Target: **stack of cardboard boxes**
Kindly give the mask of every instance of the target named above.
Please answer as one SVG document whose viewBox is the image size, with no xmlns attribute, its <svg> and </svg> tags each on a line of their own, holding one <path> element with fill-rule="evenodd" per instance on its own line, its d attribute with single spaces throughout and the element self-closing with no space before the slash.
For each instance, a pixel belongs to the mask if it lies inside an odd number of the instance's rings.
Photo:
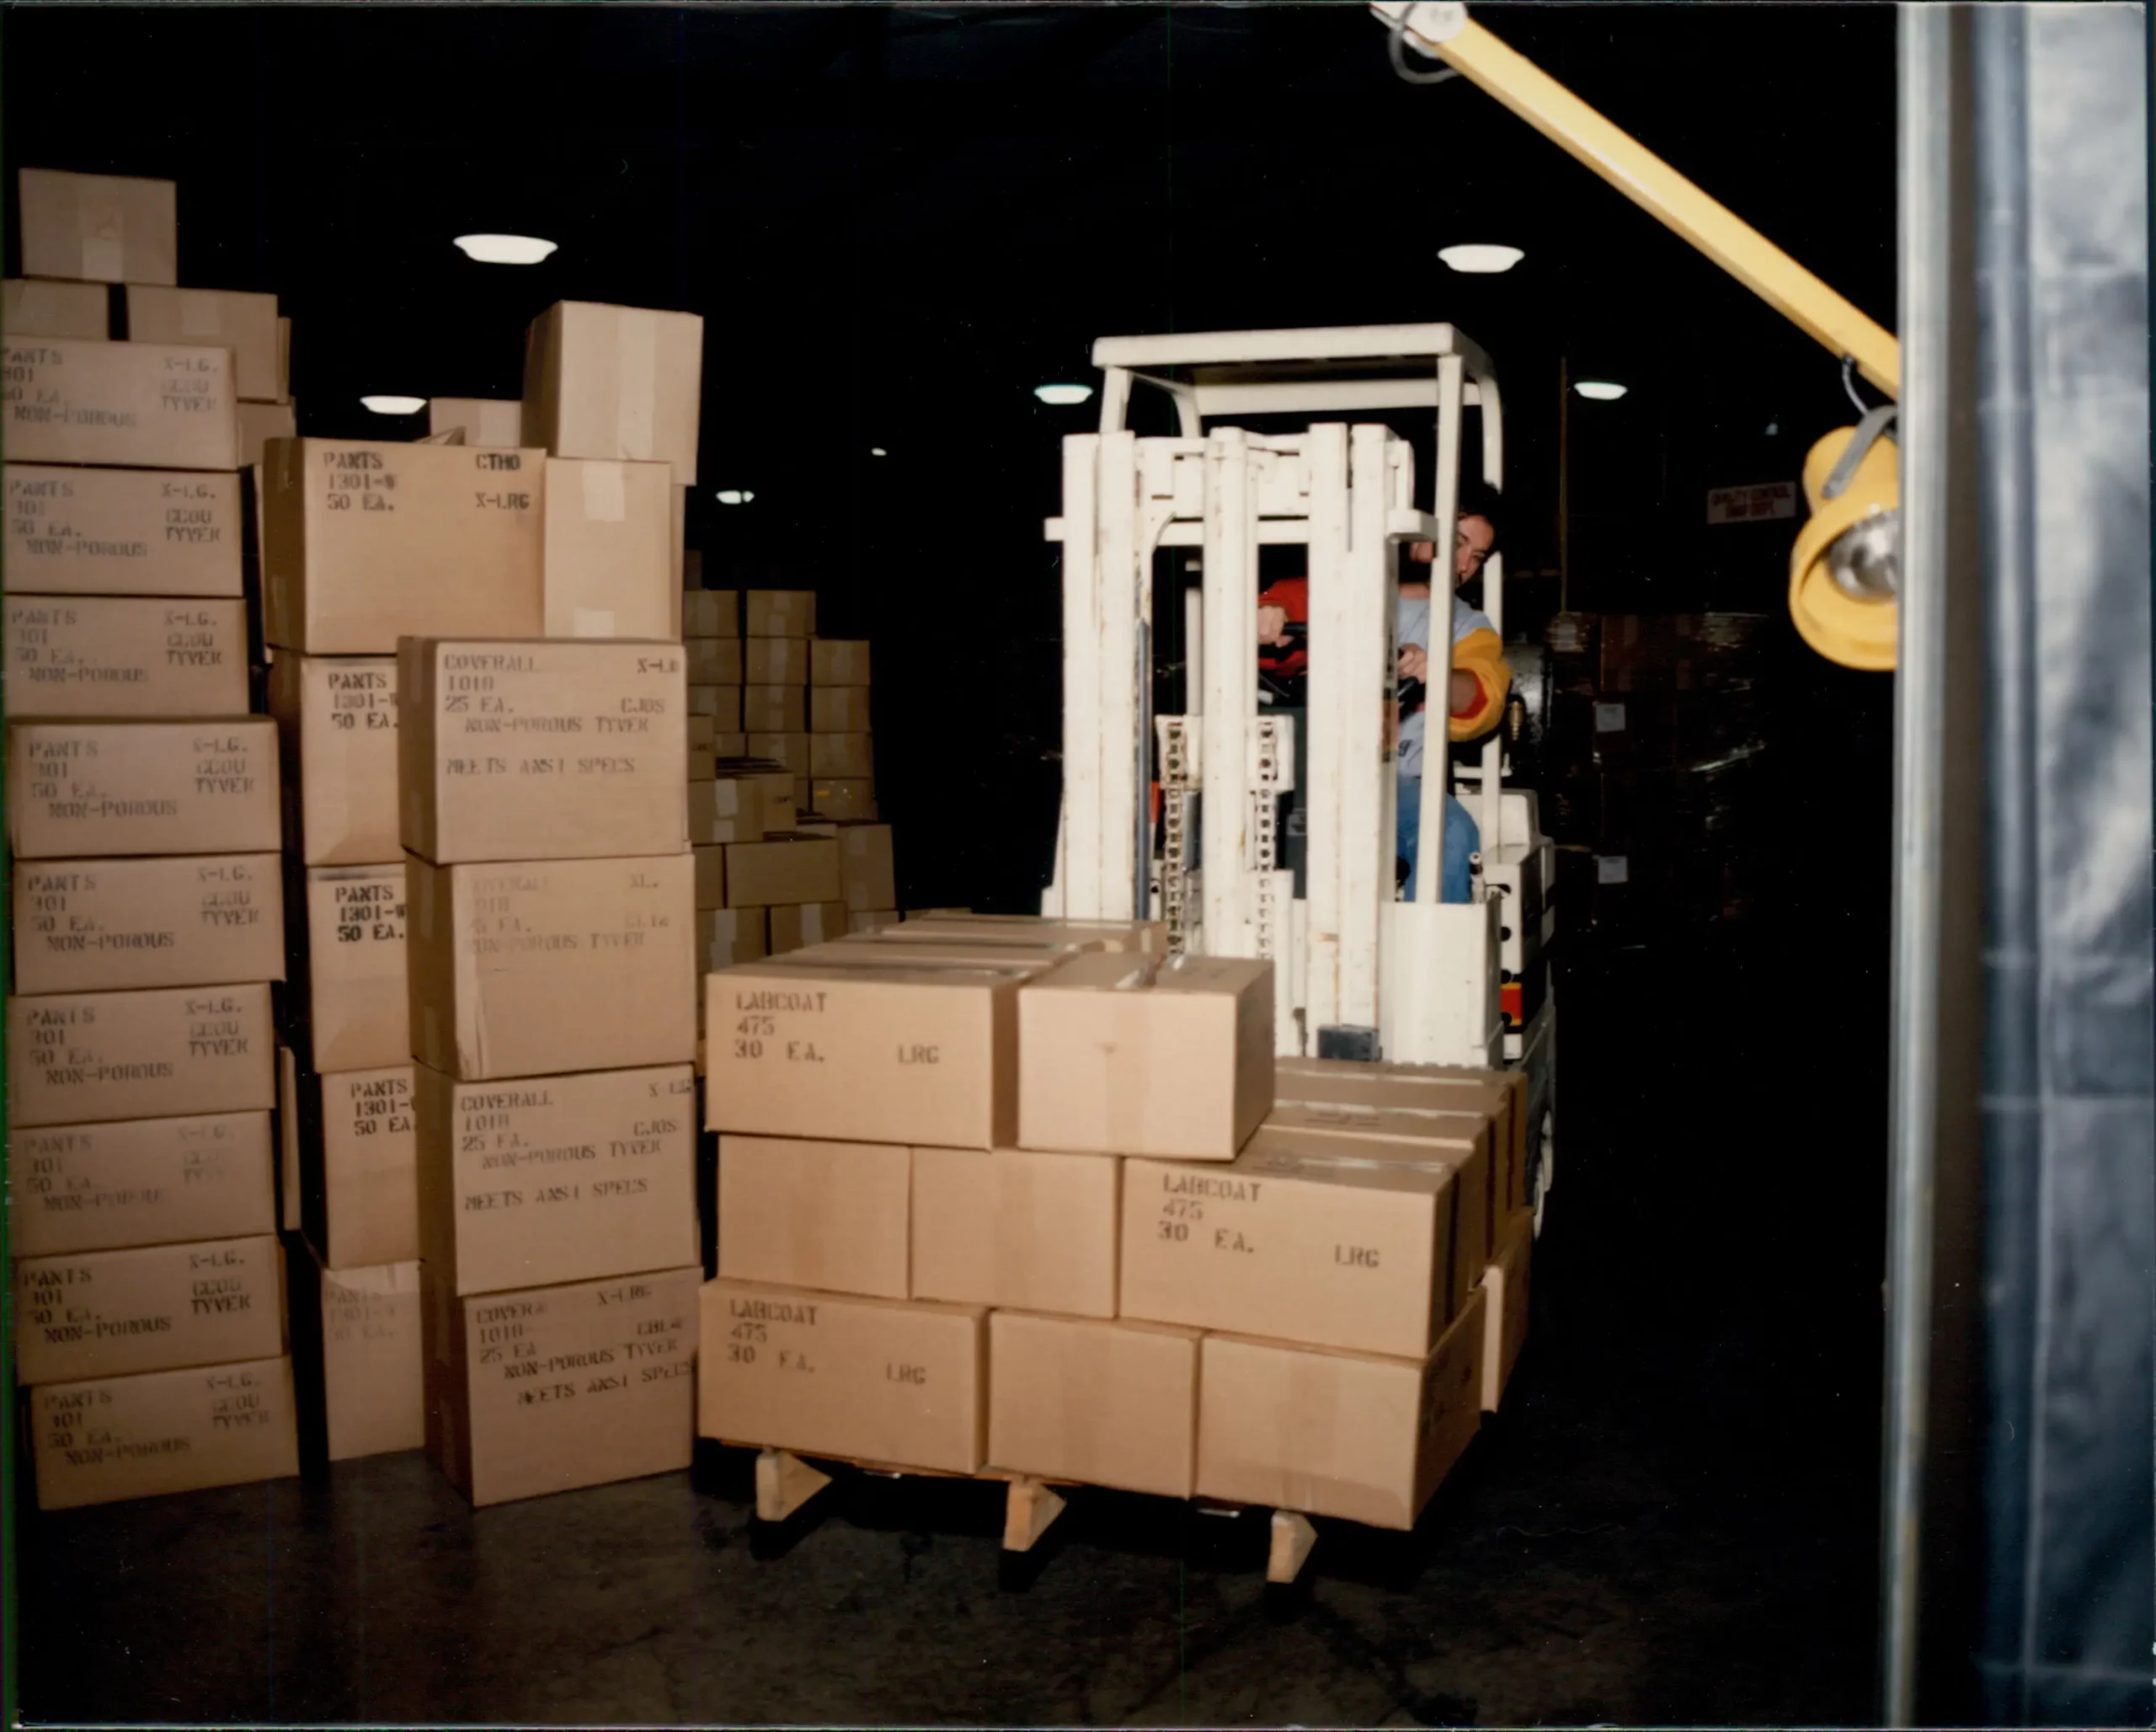
<svg viewBox="0 0 2156 1732">
<path fill-rule="evenodd" d="M 7 290 L 6 660 L 10 730 L 7 811 L 14 863 L 14 977 L 8 1017 L 17 1371 L 27 1387 L 39 1504 L 50 1509 L 271 1477 L 296 1471 L 294 1402 L 275 1232 L 271 983 L 283 977 L 275 729 L 251 710 L 240 478 L 240 398 L 282 394 L 275 297 L 177 289 L 172 184 L 24 171 L 19 192 L 27 281 Z M 123 284 L 131 341 L 108 340 L 109 284 Z"/>
<path fill-rule="evenodd" d="M 1158 925 L 935 917 L 718 973 L 708 979 L 707 1121 L 719 1135 L 718 1278 L 705 1287 L 699 1428 L 719 1441 L 892 1466 L 1095 1484 L 1410 1526 L 1495 1398 L 1523 1327 L 1528 1216 L 1519 1193 L 1521 1088 L 1507 1074 L 1273 1061 L 1270 965 L 1230 959 L 1165 959 Z"/>
<path fill-rule="evenodd" d="M 405 853 L 409 1030 L 415 1066 L 419 1254 L 428 1453 L 474 1503 L 492 1503 L 686 1466 L 691 1449 L 697 1240 L 695 1179 L 695 865 L 687 832 L 687 657 L 678 635 L 680 500 L 664 489 L 694 473 L 701 323 L 681 316 L 564 302 L 533 326 L 521 425 L 546 454 L 543 593 L 536 629 L 495 638 L 408 637 L 398 661 L 400 836 Z"/>
<path fill-rule="evenodd" d="M 1765 615 L 1715 612 L 1694 615 L 1559 614 L 1547 633 L 1554 689 L 1546 726 L 1545 821 L 1572 881 L 1565 896 L 1589 931 L 1634 940 L 1663 929 L 1743 920 L 1750 914 L 1769 863 L 1765 785 L 1771 623 Z"/>
<path fill-rule="evenodd" d="M 697 850 L 698 949 L 704 968 L 715 970 L 839 938 L 896 917 L 890 831 L 876 823 L 868 765 L 867 643 L 814 639 L 815 598 L 813 591 L 763 590 L 740 591 L 702 590 L 684 595 L 683 614 L 691 674 L 691 831 Z M 824 777 L 830 767 L 862 772 L 859 777 Z"/>
</svg>

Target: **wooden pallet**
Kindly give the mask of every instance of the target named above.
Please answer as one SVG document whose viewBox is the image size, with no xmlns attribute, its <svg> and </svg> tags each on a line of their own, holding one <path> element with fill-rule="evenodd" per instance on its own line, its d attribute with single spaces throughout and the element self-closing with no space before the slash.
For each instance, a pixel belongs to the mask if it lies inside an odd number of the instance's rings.
<svg viewBox="0 0 2156 1732">
<path fill-rule="evenodd" d="M 1074 1482 L 1052 1481 L 992 1467 L 971 1474 L 821 1456 L 818 1459 L 879 1477 L 963 1479 L 1003 1483 L 1006 1498 L 1002 1548 L 1008 1553 L 1031 1552 L 1067 1507 L 1063 1494 Z M 774 1524 L 787 1521 L 832 1484 L 833 1477 L 789 1450 L 752 1446 L 728 1446 L 755 1448 L 755 1516 L 760 1521 Z M 1267 1580 L 1281 1585 L 1294 1582 L 1306 1564 L 1317 1537 L 1313 1522 L 1301 1513 L 1277 1509 L 1271 1511 Z M 1242 1506 L 1194 1499 L 1195 1506 L 1204 1513 L 1225 1516 L 1242 1514 Z"/>
</svg>

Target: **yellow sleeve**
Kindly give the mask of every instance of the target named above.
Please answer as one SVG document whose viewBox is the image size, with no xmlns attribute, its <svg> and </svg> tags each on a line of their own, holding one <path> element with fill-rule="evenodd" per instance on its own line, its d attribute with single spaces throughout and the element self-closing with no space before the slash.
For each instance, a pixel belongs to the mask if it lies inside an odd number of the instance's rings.
<svg viewBox="0 0 2156 1732">
<path fill-rule="evenodd" d="M 1512 674 L 1502 654 L 1502 644 L 1495 632 L 1483 628 L 1470 633 L 1452 645 L 1452 668 L 1473 674 L 1477 682 L 1481 697 L 1474 710 L 1465 714 L 1454 714 L 1449 718 L 1449 738 L 1455 742 L 1476 740 L 1497 724 L 1509 692 Z"/>
</svg>

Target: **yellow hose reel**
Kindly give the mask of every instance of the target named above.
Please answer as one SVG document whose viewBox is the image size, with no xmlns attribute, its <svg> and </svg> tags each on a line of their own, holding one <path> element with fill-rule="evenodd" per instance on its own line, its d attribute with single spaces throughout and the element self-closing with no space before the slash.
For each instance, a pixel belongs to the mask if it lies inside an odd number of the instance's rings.
<svg viewBox="0 0 2156 1732">
<path fill-rule="evenodd" d="M 1891 404 L 1867 413 L 1857 425 L 1835 430 L 1814 444 L 1806 461 L 1802 482 L 1812 515 L 1796 537 L 1790 558 L 1790 612 L 1801 635 L 1817 652 L 1841 665 L 1865 671 L 1892 671 L 1896 660 L 1900 527 L 1897 452 L 1890 431 L 1896 409 Z"/>
</svg>

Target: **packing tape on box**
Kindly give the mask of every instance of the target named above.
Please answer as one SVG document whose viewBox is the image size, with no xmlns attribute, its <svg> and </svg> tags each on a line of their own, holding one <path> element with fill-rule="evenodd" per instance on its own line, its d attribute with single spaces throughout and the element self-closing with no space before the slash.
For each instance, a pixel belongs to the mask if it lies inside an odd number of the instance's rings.
<svg viewBox="0 0 2156 1732">
<path fill-rule="evenodd" d="M 1336 1445 L 1342 1392 L 1339 1366 L 1322 1355 L 1314 1351 L 1294 1353 L 1289 1368 L 1287 1399 L 1275 1411 L 1275 1462 L 1281 1473 L 1284 1506 L 1306 1510 L 1318 1505 L 1321 1488 L 1336 1483 L 1330 1476 L 1313 1474 L 1291 1464 L 1331 1457 Z"/>
<path fill-rule="evenodd" d="M 199 291 L 181 291 L 179 326 L 182 335 L 190 337 L 217 335 L 222 331 L 217 298 L 212 294 Z"/>
<path fill-rule="evenodd" d="M 620 522 L 625 518 L 625 469 L 622 463 L 590 459 L 581 465 L 581 487 L 583 515 L 587 522 Z"/>
<path fill-rule="evenodd" d="M 334 1291 L 365 1298 L 387 1297 L 401 1298 L 419 1292 L 419 1264 L 414 1260 L 383 1264 L 337 1270 L 323 1270 L 324 1286 Z"/>
<path fill-rule="evenodd" d="M 658 318 L 649 311 L 629 309 L 620 312 L 617 329 L 617 376 L 616 444 L 624 458 L 653 458 L 656 407 L 656 361 Z"/>
<path fill-rule="evenodd" d="M 77 227 L 80 243 L 83 276 L 97 281 L 120 281 L 125 275 L 125 223 L 124 206 L 117 194 L 102 199 L 80 179 L 77 181 Z"/>
</svg>

